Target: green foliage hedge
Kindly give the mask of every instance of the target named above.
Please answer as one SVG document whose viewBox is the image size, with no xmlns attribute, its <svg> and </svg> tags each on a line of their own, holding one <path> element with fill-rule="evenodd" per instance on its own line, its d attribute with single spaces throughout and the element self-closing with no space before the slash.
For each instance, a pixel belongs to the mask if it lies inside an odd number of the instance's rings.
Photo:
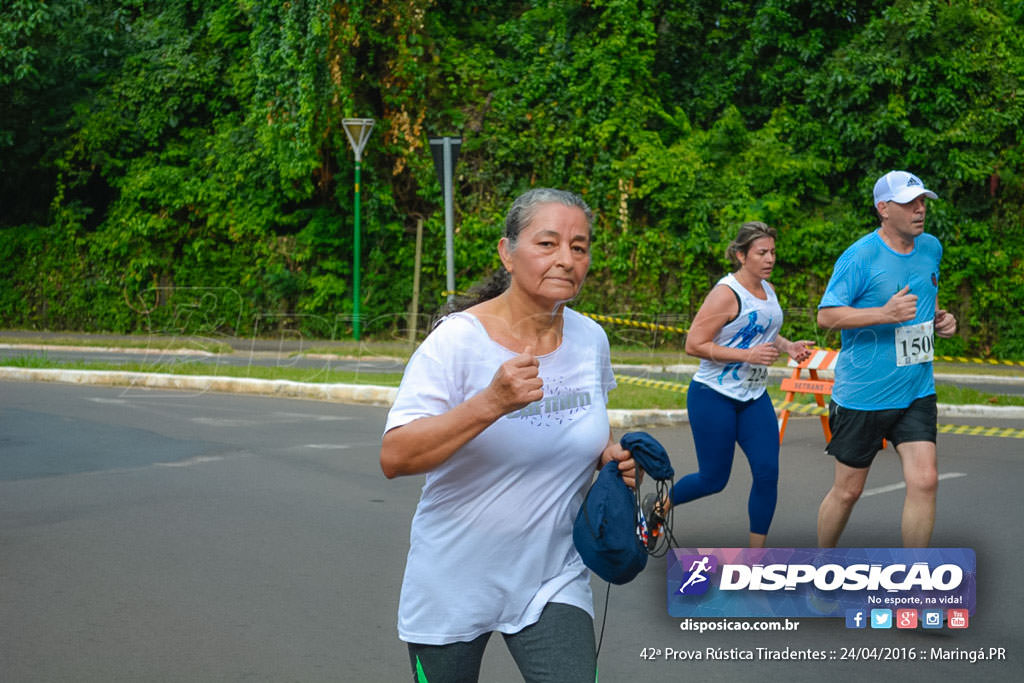
<svg viewBox="0 0 1024 683">
<path fill-rule="evenodd" d="M 456 288 L 465 289 L 497 265 L 495 247 L 505 209 L 515 195 L 533 185 L 564 187 L 582 193 L 597 211 L 595 257 L 588 282 L 576 306 L 582 310 L 685 328 L 712 282 L 725 272 L 724 247 L 742 220 L 765 220 L 781 232 L 775 282 L 789 314 L 786 333 L 837 343 L 814 325 L 814 310 L 835 259 L 849 243 L 876 225 L 869 196 L 875 177 L 896 167 L 915 171 L 941 196 L 929 208 L 928 227 L 946 246 L 940 304 L 959 316 L 962 332 L 939 351 L 1024 358 L 1024 145 L 1024 11 L 1015 0 L 538 0 L 508 3 L 414 0 L 253 2 L 249 0 L 9 1 L 0 14 L 0 325 L 42 329 L 199 334 L 294 334 L 341 338 L 352 334 L 353 157 L 340 125 L 345 115 L 377 119 L 362 169 L 362 328 L 376 337 L 404 337 L 412 295 L 415 224 L 425 226 L 420 301 L 424 319 L 443 302 L 445 285 L 443 204 L 427 142 L 428 133 L 462 135 L 456 191 Z M 681 337 L 615 329 L 619 341 L 680 343 Z"/>
</svg>

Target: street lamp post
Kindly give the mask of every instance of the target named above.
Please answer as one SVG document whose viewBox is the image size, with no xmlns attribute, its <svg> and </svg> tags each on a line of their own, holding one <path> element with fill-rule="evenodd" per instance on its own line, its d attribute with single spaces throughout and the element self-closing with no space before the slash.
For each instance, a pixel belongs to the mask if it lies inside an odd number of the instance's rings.
<svg viewBox="0 0 1024 683">
<path fill-rule="evenodd" d="M 354 210 L 354 246 L 353 303 L 353 334 L 356 341 L 360 339 L 361 324 L 360 313 L 360 186 L 361 156 L 363 148 L 368 140 L 375 121 L 371 118 L 343 118 L 342 123 L 347 137 L 355 153 Z"/>
</svg>

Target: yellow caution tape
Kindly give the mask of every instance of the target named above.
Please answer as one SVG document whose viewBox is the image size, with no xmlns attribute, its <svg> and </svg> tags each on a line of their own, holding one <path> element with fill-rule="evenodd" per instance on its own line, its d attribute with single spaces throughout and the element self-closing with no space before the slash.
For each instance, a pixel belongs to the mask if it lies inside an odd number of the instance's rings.
<svg viewBox="0 0 1024 683">
<path fill-rule="evenodd" d="M 966 363 L 997 365 L 1018 366 L 1024 366 L 1024 361 L 1014 360 L 1007 360 L 993 359 L 944 356 L 935 356 L 935 359 L 944 361 Z"/>
<path fill-rule="evenodd" d="M 828 410 L 827 406 L 819 406 L 815 404 L 792 402 L 784 402 L 774 407 L 777 412 L 788 411 L 794 413 L 799 413 L 815 415 L 828 415 Z"/>
<path fill-rule="evenodd" d="M 642 329 L 683 334 L 687 334 L 689 330 L 685 328 L 644 322 L 591 313 L 583 313 L 581 314 L 598 322 L 614 324 Z M 935 356 L 936 360 L 951 362 L 1012 366 L 1024 366 L 1024 360 L 1004 360 L 987 358 L 973 358 L 958 356 Z M 445 297 L 451 295 L 463 295 L 465 292 L 445 291 L 440 296 Z"/>
<path fill-rule="evenodd" d="M 938 424 L 937 429 L 939 433 L 1010 438 L 1024 438 L 1024 429 L 962 425 Z M 779 411 L 787 410 L 793 413 L 801 413 L 815 415 L 828 415 L 827 407 L 818 406 L 814 404 L 786 402 L 776 406 Z"/>
<path fill-rule="evenodd" d="M 1008 428 L 973 426 L 963 425 L 938 425 L 938 432 L 946 434 L 963 434 L 975 436 L 985 436 L 1009 438 L 1024 438 L 1024 430 L 1020 429 Z"/>
<path fill-rule="evenodd" d="M 611 317 L 598 314 L 582 313 L 585 316 L 597 321 L 651 330 L 685 334 L 689 331 L 684 328 L 663 325 Z"/>
<path fill-rule="evenodd" d="M 618 383 L 629 384 L 653 388 L 657 388 L 678 393 L 687 393 L 688 386 L 680 383 L 648 379 L 625 375 L 615 375 L 615 378 Z"/>
<path fill-rule="evenodd" d="M 1011 428 L 939 424 L 937 427 L 938 433 L 1024 439 L 1024 429 Z M 687 393 L 687 385 L 671 382 L 641 378 L 631 376 L 615 375 L 616 381 L 620 383 L 663 389 L 679 393 Z M 791 402 L 784 402 L 775 407 L 777 411 L 787 410 L 792 413 L 800 413 L 814 415 L 828 415 L 828 407 L 814 404 Z"/>
</svg>

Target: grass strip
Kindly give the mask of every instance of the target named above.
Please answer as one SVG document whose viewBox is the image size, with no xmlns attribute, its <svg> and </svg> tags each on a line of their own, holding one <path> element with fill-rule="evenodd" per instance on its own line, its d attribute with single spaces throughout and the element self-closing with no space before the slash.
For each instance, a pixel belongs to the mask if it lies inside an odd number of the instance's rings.
<svg viewBox="0 0 1024 683">
<path fill-rule="evenodd" d="M 32 356 L 4 358 L 0 354 L 0 364 L 14 367 L 31 368 L 51 368 L 75 370 L 95 370 L 223 376 L 316 383 L 333 383 L 398 386 L 402 374 L 392 373 L 362 372 L 334 369 L 328 360 L 321 367 L 306 368 L 283 365 L 272 366 L 255 364 L 233 365 L 224 363 L 169 359 L 163 359 L 154 363 L 135 362 L 109 363 L 86 361 L 61 361 L 48 358 L 45 353 Z M 677 410 L 686 408 L 686 394 L 678 391 L 620 383 L 609 397 L 609 408 L 638 410 L 645 409 Z M 957 385 L 939 384 L 937 388 L 938 403 L 963 405 L 1024 406 L 1024 397 L 988 393 Z M 786 393 L 776 387 L 770 385 L 768 390 L 773 402 L 779 404 Z M 814 403 L 810 395 L 797 396 L 797 402 Z"/>
</svg>

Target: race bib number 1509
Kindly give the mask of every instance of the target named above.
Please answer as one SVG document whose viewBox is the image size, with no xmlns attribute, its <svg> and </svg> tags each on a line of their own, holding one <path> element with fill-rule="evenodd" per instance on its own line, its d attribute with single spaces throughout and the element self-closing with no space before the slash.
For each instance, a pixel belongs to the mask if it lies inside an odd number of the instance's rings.
<svg viewBox="0 0 1024 683">
<path fill-rule="evenodd" d="M 919 324 L 899 327 L 895 329 L 895 341 L 896 365 L 901 367 L 911 365 L 930 362 L 934 359 L 933 321 L 928 321 Z"/>
</svg>

